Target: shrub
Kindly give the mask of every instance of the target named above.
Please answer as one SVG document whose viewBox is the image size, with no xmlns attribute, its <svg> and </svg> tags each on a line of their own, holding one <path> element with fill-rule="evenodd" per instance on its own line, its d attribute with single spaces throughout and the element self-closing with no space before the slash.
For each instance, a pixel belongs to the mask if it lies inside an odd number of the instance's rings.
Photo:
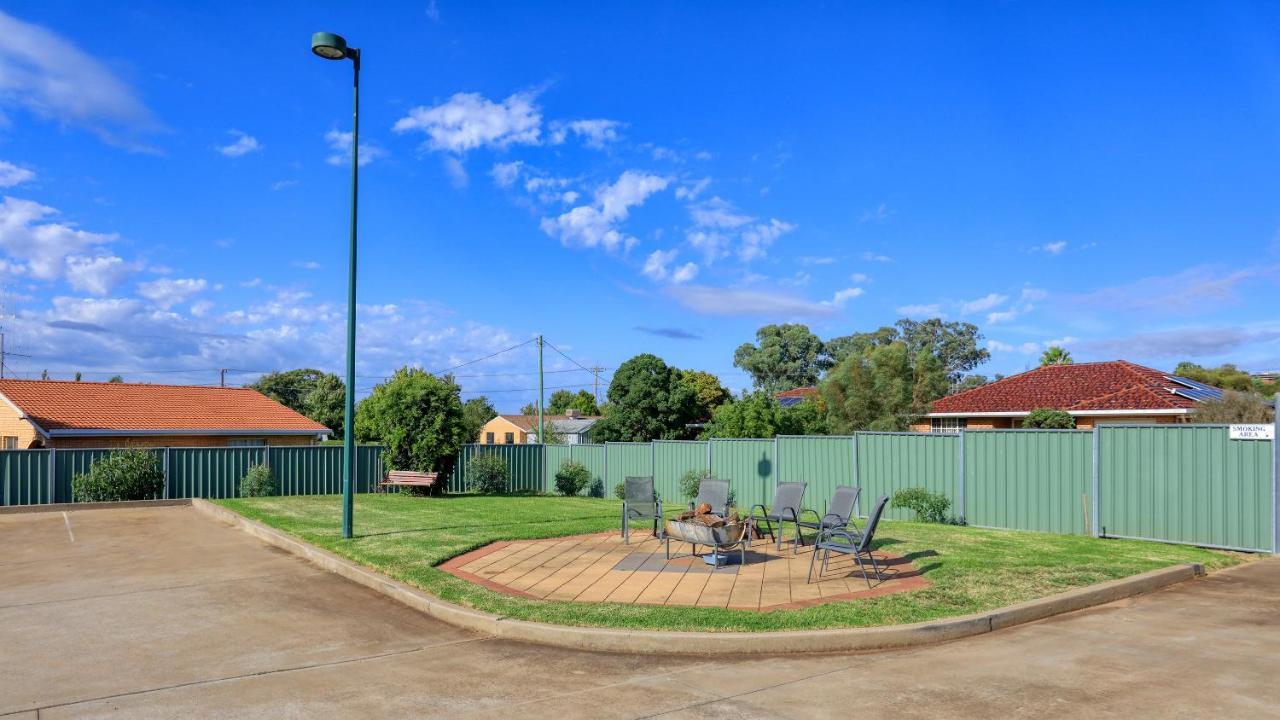
<svg viewBox="0 0 1280 720">
<path fill-rule="evenodd" d="M 466 477 L 467 488 L 472 492 L 489 495 L 507 492 L 509 488 L 510 472 L 506 460 L 501 456 L 495 453 L 481 453 L 472 458 L 467 468 Z"/>
<path fill-rule="evenodd" d="M 613 493 L 616 498 L 620 500 L 625 500 L 626 494 L 626 486 L 625 482 L 618 482 L 613 489 Z"/>
<path fill-rule="evenodd" d="M 949 521 L 947 514 L 952 502 L 944 495 L 930 491 L 924 488 L 916 487 L 897 491 L 892 497 L 892 504 L 897 507 L 913 510 L 920 521 L 935 523 L 945 523 Z"/>
<path fill-rule="evenodd" d="M 696 498 L 699 490 L 700 482 L 704 479 L 710 476 L 705 470 L 697 469 L 693 469 L 684 473 L 679 480 L 679 484 L 681 495 L 686 499 L 691 501 Z"/>
<path fill-rule="evenodd" d="M 72 484 L 74 501 L 81 502 L 119 501 L 152 499 L 161 496 L 164 490 L 165 480 L 159 460 L 153 453 L 142 450 L 125 450 L 115 452 L 95 462 L 88 473 L 75 475 Z"/>
<path fill-rule="evenodd" d="M 239 491 L 239 497 L 263 497 L 275 495 L 275 480 L 270 467 L 264 464 L 252 465 L 240 482 Z"/>
<path fill-rule="evenodd" d="M 1023 421 L 1022 428 L 1056 429 L 1074 429 L 1076 425 L 1073 417 L 1067 412 L 1050 408 L 1038 408 L 1031 411 Z"/>
<path fill-rule="evenodd" d="M 561 494 L 567 496 L 577 496 L 592 483 L 591 471 L 582 463 L 572 460 L 565 460 L 557 471 L 554 478 L 556 490 Z"/>
</svg>

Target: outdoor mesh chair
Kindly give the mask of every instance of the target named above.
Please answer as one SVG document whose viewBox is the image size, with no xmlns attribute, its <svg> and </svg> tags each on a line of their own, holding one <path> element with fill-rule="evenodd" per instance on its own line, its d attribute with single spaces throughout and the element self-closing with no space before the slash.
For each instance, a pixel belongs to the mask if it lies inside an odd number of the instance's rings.
<svg viewBox="0 0 1280 720">
<path fill-rule="evenodd" d="M 634 521 L 653 521 L 653 537 L 659 537 L 659 528 L 663 518 L 662 502 L 655 490 L 653 477 L 626 477 L 624 483 L 624 497 L 622 513 L 622 533 L 625 544 L 629 544 L 630 527 Z"/>
<path fill-rule="evenodd" d="M 847 529 L 852 521 L 861 487 L 840 485 L 836 487 L 823 515 L 819 517 L 815 510 L 807 509 L 802 511 L 799 526 L 805 528 L 815 530 L 815 537 L 821 535 L 823 531 L 830 529 Z M 805 513 L 819 518 L 815 521 L 803 519 Z"/>
<path fill-rule="evenodd" d="M 705 478 L 700 481 L 698 493 L 696 499 L 690 503 L 689 509 L 692 510 L 704 503 L 710 505 L 712 513 L 724 517 L 728 517 L 728 512 L 730 492 L 730 481 L 709 478 Z"/>
<path fill-rule="evenodd" d="M 798 551 L 798 546 L 803 544 L 798 517 L 802 511 L 802 502 L 807 483 L 802 482 L 778 483 L 772 505 L 768 508 L 758 504 L 752 507 L 751 518 L 759 529 L 759 521 L 764 521 L 767 534 L 774 538 L 778 550 L 781 550 L 783 522 L 790 522 L 795 525 L 796 539 L 796 546 L 793 546 L 793 552 Z M 778 523 L 778 529 L 775 534 L 772 526 L 774 522 Z M 758 507 L 760 514 L 755 513 Z"/>
<path fill-rule="evenodd" d="M 873 587 L 863 559 L 864 555 L 871 562 L 877 581 L 883 581 L 878 565 L 871 551 L 874 536 L 885 507 L 889 500 L 888 496 L 881 496 L 876 502 L 864 531 L 859 534 L 855 529 L 851 532 L 842 528 L 825 530 L 819 536 L 812 555 L 807 583 L 811 583 L 814 568 L 819 554 L 824 555 L 819 572 L 819 580 L 826 569 L 831 552 L 850 555 L 854 557 L 869 588 Z"/>
</svg>

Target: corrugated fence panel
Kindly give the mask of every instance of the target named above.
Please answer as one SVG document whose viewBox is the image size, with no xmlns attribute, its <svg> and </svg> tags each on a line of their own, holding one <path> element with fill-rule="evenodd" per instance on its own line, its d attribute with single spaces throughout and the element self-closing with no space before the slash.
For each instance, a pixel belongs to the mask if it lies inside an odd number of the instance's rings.
<svg viewBox="0 0 1280 720">
<path fill-rule="evenodd" d="M 711 439 L 711 475 L 718 479 L 729 480 L 734 496 L 734 501 L 739 508 L 749 509 L 756 504 L 769 504 L 772 500 L 775 474 L 774 441 L 759 439 Z"/>
<path fill-rule="evenodd" d="M 958 508 L 958 435 L 921 433 L 866 433 L 857 435 L 858 446 L 857 457 L 859 482 L 866 497 L 862 502 L 863 512 L 869 512 L 879 495 L 892 496 L 895 491 L 918 486 L 951 498 L 953 508 Z M 885 516 L 897 519 L 914 519 L 913 511 L 894 508 L 891 502 Z"/>
<path fill-rule="evenodd" d="M 1103 535 L 1133 537 L 1243 549 L 1272 550 L 1271 523 L 1272 501 L 1271 474 L 1271 441 L 1230 440 L 1226 426 L 1188 426 L 1104 427 L 1099 430 L 1100 521 Z"/>
<path fill-rule="evenodd" d="M 1092 482 L 1092 431 L 1039 430 L 1035 431 L 967 431 L 963 434 L 965 467 L 965 517 L 971 525 L 1072 534 L 1090 534 L 1084 517 Z"/>
<path fill-rule="evenodd" d="M 571 446 L 551 444 L 544 446 L 543 456 L 544 460 L 543 471 L 545 482 L 544 492 L 555 493 L 555 474 L 563 463 L 571 459 Z"/>
<path fill-rule="evenodd" d="M 74 502 L 72 484 L 74 476 L 88 473 L 92 464 L 115 451 L 111 449 L 62 449 L 54 451 L 55 495 L 54 502 Z M 163 464 L 164 449 L 149 449 L 157 458 L 159 462 Z"/>
<path fill-rule="evenodd" d="M 338 446 L 325 446 L 317 448 L 301 447 L 283 447 L 271 448 L 269 462 L 276 482 L 277 494 L 285 496 L 340 493 L 342 480 L 342 448 Z M 361 474 L 357 465 L 357 478 Z M 365 459 L 358 453 L 358 460 Z"/>
<path fill-rule="evenodd" d="M 606 496 L 612 496 L 613 488 L 624 482 L 626 477 L 650 477 L 654 474 L 652 464 L 653 454 L 649 443 L 605 443 L 608 473 L 605 490 Z M 663 495 L 663 500 L 677 499 Z"/>
<path fill-rule="evenodd" d="M 236 447 L 232 448 L 173 448 L 168 450 L 169 498 L 207 498 L 214 499 L 239 497 L 239 482 L 253 465 L 266 464 L 266 447 Z"/>
<path fill-rule="evenodd" d="M 668 503 L 682 503 L 687 501 L 680 492 L 679 479 L 685 473 L 691 470 L 706 470 L 708 466 L 708 443 L 700 441 L 655 441 L 653 445 L 655 486 L 660 496 Z"/>
<path fill-rule="evenodd" d="M 855 485 L 853 436 L 812 437 L 798 436 L 781 436 L 778 440 L 778 454 L 775 472 L 776 482 L 808 482 L 804 505 L 822 514 L 826 513 L 827 505 L 836 486 L 844 485 L 851 486 Z M 864 505 L 875 499 L 859 498 Z"/>
<path fill-rule="evenodd" d="M 515 492 L 544 492 L 546 488 L 543 471 L 543 445 L 498 444 L 490 445 L 467 444 L 460 451 L 449 486 L 450 492 L 466 492 L 465 478 L 467 466 L 472 458 L 481 453 L 492 453 L 504 458 L 507 462 L 511 480 L 510 491 Z"/>
<path fill-rule="evenodd" d="M 48 466 L 48 450 L 11 450 L 0 453 L 0 472 L 4 473 L 0 481 L 0 506 L 44 504 L 51 502 Z"/>
<path fill-rule="evenodd" d="M 606 465 L 606 450 L 603 444 L 584 444 L 569 444 L 572 459 L 585 465 L 591 472 L 592 482 L 587 489 L 586 493 L 595 496 L 610 496 L 611 488 L 605 487 Z"/>
</svg>

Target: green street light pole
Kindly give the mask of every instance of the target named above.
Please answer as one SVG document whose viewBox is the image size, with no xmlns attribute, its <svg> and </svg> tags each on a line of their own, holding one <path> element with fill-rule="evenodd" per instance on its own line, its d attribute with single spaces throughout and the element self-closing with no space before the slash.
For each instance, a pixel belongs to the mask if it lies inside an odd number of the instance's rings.
<svg viewBox="0 0 1280 720">
<path fill-rule="evenodd" d="M 358 161 L 359 105 L 359 77 L 361 62 L 361 51 L 357 48 L 350 48 L 341 36 L 325 32 L 313 33 L 311 44 L 313 53 L 322 58 L 330 60 L 349 59 L 353 61 L 354 81 L 353 129 L 351 147 L 351 194 L 347 315 L 343 464 L 343 497 L 342 538 L 352 538 L 353 487 L 355 462 L 354 419 L 356 319 Z"/>
</svg>

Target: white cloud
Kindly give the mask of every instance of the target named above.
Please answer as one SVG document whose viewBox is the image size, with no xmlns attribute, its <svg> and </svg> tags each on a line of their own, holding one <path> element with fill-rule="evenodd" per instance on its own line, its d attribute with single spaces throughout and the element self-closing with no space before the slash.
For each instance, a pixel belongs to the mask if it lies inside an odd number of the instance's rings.
<svg viewBox="0 0 1280 720">
<path fill-rule="evenodd" d="M 836 258 L 828 256 L 802 256 L 797 259 L 799 264 L 806 266 L 829 265 L 836 263 Z"/>
<path fill-rule="evenodd" d="M 712 154 L 707 151 L 699 151 L 694 154 L 695 159 L 703 161 L 707 161 L 712 159 Z"/>
<path fill-rule="evenodd" d="M 76 229 L 71 223 L 41 222 L 59 213 L 56 209 L 31 201 L 6 196 L 0 206 L 0 247 L 9 257 L 24 263 L 23 270 L 35 279 L 52 280 L 63 276 L 67 266 L 67 258 L 115 241 L 118 236 L 113 234 L 94 233 Z"/>
<path fill-rule="evenodd" d="M 1182 314 L 1203 313 L 1239 303 L 1239 286 L 1252 282 L 1275 283 L 1280 274 L 1280 264 L 1256 265 L 1233 270 L 1207 266 L 1197 266 L 1170 275 L 1145 277 L 1128 284 L 1109 287 L 1078 295 L 1072 301 L 1080 305 L 1098 307 L 1108 312 L 1122 311 L 1140 313 Z"/>
<path fill-rule="evenodd" d="M 691 205 L 688 209 L 695 225 L 701 227 L 728 229 L 738 228 L 755 220 L 752 216 L 741 213 L 729 202 L 717 196 L 702 203 Z"/>
<path fill-rule="evenodd" d="M 891 216 L 892 212 L 885 203 L 880 203 L 874 208 L 863 212 L 860 217 L 860 222 L 864 223 L 873 222 L 882 222 Z"/>
<path fill-rule="evenodd" d="M 582 139 L 584 146 L 594 149 L 603 149 L 620 138 L 618 130 L 625 125 L 618 121 L 603 119 L 590 119 L 552 123 L 549 135 L 550 143 L 555 144 L 563 143 L 569 132 Z"/>
<path fill-rule="evenodd" d="M 344 132 L 334 129 L 326 133 L 324 137 L 332 152 L 326 159 L 327 164 L 338 166 L 350 164 L 351 149 L 354 135 L 350 132 Z M 360 167 L 366 166 L 377 159 L 386 155 L 386 151 L 367 140 L 362 140 L 358 151 Z"/>
<path fill-rule="evenodd" d="M 683 158 L 675 151 L 669 148 L 662 146 L 654 145 L 651 149 L 651 157 L 656 161 L 683 162 Z"/>
<path fill-rule="evenodd" d="M 670 288 L 668 292 L 687 308 L 701 314 L 727 316 L 760 316 L 786 318 L 818 318 L 832 316 L 838 310 L 828 302 L 817 302 L 773 292 L 734 288 L 722 288 L 699 285 L 681 285 Z"/>
<path fill-rule="evenodd" d="M 661 281 L 667 278 L 669 264 L 674 260 L 679 251 L 673 249 L 668 251 L 656 250 L 649 254 L 645 262 L 641 273 L 655 281 Z"/>
<path fill-rule="evenodd" d="M 463 164 L 459 158 L 452 156 L 446 156 L 443 160 L 443 166 L 452 186 L 456 188 L 465 188 L 469 183 L 469 176 Z"/>
<path fill-rule="evenodd" d="M 686 184 L 682 185 L 675 190 L 675 195 L 678 200 L 694 200 L 705 191 L 712 181 L 710 177 L 705 177 L 691 184 Z"/>
<path fill-rule="evenodd" d="M 0 10 L 0 35 L 7 40 L 0 45 L 0 97 L 41 117 L 62 123 L 84 127 L 110 143 L 138 151 L 155 151 L 126 137 L 134 132 L 155 129 L 156 124 L 151 113 L 138 98 L 133 88 L 121 80 L 102 63 L 62 37 L 41 26 L 24 22 Z"/>
<path fill-rule="evenodd" d="M 1017 300 L 1011 307 L 1006 310 L 988 313 L 987 318 L 987 324 L 1000 324 L 1009 322 L 1034 310 L 1036 303 L 1048 297 L 1047 290 L 1031 287 L 1025 287 L 1021 291 Z"/>
<path fill-rule="evenodd" d="M 865 261 L 872 262 L 891 263 L 893 258 L 882 254 L 878 254 L 870 251 L 866 251 L 861 254 L 861 258 Z"/>
<path fill-rule="evenodd" d="M 900 315 L 907 317 L 933 317 L 942 315 L 940 304 L 910 304 L 896 308 L 896 312 Z"/>
<path fill-rule="evenodd" d="M 212 314 L 214 304 L 207 300 L 201 300 L 193 303 L 190 308 L 190 312 L 192 316 L 199 318 L 207 317 Z"/>
<path fill-rule="evenodd" d="M 272 191 L 277 191 L 298 185 L 298 181 L 296 180 L 289 179 L 275 182 L 270 186 Z"/>
<path fill-rule="evenodd" d="M 1067 241 L 1056 241 L 1040 246 L 1039 249 L 1051 255 L 1057 255 L 1063 252 L 1068 245 Z"/>
<path fill-rule="evenodd" d="M 986 343 L 987 348 L 993 352 L 1008 352 L 1013 350 L 1014 346 L 1008 343 L 993 339 L 988 339 Z"/>
<path fill-rule="evenodd" d="M 962 302 L 960 308 L 960 314 L 968 314 L 987 311 L 999 306 L 1008 300 L 1008 296 L 996 293 L 991 293 L 983 297 L 970 301 Z"/>
<path fill-rule="evenodd" d="M 6 161 L 0 161 L 0 188 L 6 188 L 15 186 L 31 180 L 35 178 L 35 172 Z"/>
<path fill-rule="evenodd" d="M 489 173 L 498 187 L 509 187 L 515 183 L 519 176 L 523 162 L 519 161 L 495 163 Z"/>
<path fill-rule="evenodd" d="M 317 270 L 321 268 L 321 263 L 314 261 L 303 261 L 299 260 L 291 263 L 294 267 L 307 270 Z"/>
<path fill-rule="evenodd" d="M 689 282 L 696 278 L 699 271 L 699 267 L 696 263 L 690 262 L 686 262 L 674 271 L 671 278 L 673 283 L 679 284 Z"/>
<path fill-rule="evenodd" d="M 767 254 L 767 249 L 780 237 L 795 230 L 796 225 L 773 218 L 766 223 L 759 224 L 743 230 L 741 235 L 742 243 L 738 251 L 738 256 L 744 263 L 762 257 Z"/>
<path fill-rule="evenodd" d="M 576 207 L 555 218 L 542 218 L 541 229 L 550 236 L 557 237 L 565 246 L 602 247 L 613 252 L 621 246 L 628 248 L 639 241 L 623 233 L 616 227 L 628 218 L 630 209 L 641 205 L 652 195 L 665 189 L 669 185 L 670 179 L 633 170 L 627 170 L 612 184 L 602 186 L 596 191 L 592 204 Z"/>
<path fill-rule="evenodd" d="M 151 301 L 157 306 L 166 310 L 175 305 L 185 302 L 206 289 L 207 281 L 203 279 L 173 279 L 163 278 L 157 280 L 139 283 L 137 289 L 138 295 Z"/>
<path fill-rule="evenodd" d="M 863 273 L 853 273 L 849 276 L 851 280 L 856 283 L 864 283 L 869 280 L 869 276 Z"/>
<path fill-rule="evenodd" d="M 430 149 L 460 153 L 480 147 L 502 148 L 514 144 L 539 145 L 542 119 L 540 109 L 535 103 L 536 92 L 522 92 L 513 94 L 500 103 L 496 103 L 477 93 L 457 93 L 446 102 L 433 106 L 419 106 L 411 109 L 408 115 L 395 122 L 394 130 L 399 133 L 419 131 L 429 136 L 426 145 Z"/>
<path fill-rule="evenodd" d="M 66 260 L 66 279 L 73 289 L 98 295 L 106 295 L 117 285 L 140 269 L 137 264 L 125 262 L 122 258 L 113 256 L 88 257 L 84 256 L 68 256 Z"/>
<path fill-rule="evenodd" d="M 849 300 L 857 298 L 863 295 L 865 291 L 861 288 L 857 287 L 851 287 L 837 291 L 829 303 L 838 308 L 843 308 Z"/>
<path fill-rule="evenodd" d="M 227 132 L 237 139 L 226 145 L 214 148 L 224 156 L 234 158 L 243 156 L 251 153 L 260 151 L 263 147 L 257 139 L 239 130 L 232 129 Z"/>
<path fill-rule="evenodd" d="M 1184 360 L 1188 358 L 1214 358 L 1240 354 L 1241 350 L 1255 344 L 1268 344 L 1273 347 L 1280 339 L 1280 324 L 1264 323 L 1256 326 L 1232 326 L 1182 327 L 1168 330 L 1141 332 L 1126 336 L 1071 343 L 1081 350 L 1097 355 L 1128 358 L 1147 358 L 1155 360 Z"/>
<path fill-rule="evenodd" d="M 708 264 L 712 263 L 717 259 L 728 254 L 728 247 L 731 241 L 727 235 L 721 232 L 713 230 L 692 230 L 687 233 L 686 238 L 690 245 L 703 253 Z"/>
</svg>

